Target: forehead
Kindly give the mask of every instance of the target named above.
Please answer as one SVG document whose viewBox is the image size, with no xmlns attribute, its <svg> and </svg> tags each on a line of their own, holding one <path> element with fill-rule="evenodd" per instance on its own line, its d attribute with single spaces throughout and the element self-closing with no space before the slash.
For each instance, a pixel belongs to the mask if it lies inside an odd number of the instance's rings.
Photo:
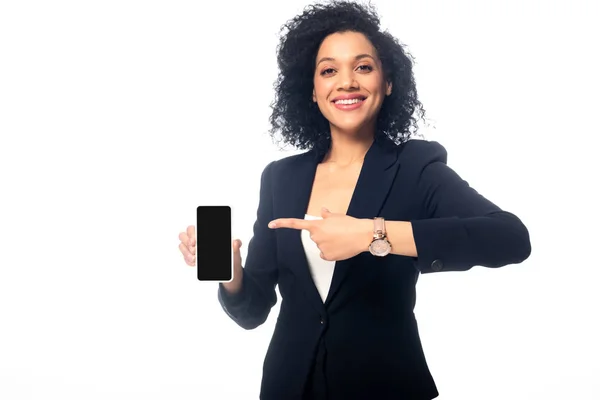
<svg viewBox="0 0 600 400">
<path fill-rule="evenodd" d="M 323 41 L 320 47 L 317 55 L 317 59 L 324 57 L 329 57 L 341 60 L 352 59 L 359 54 L 368 54 L 375 58 L 376 58 L 376 51 L 372 44 L 364 34 L 356 32 L 342 32 L 329 35 Z"/>
</svg>

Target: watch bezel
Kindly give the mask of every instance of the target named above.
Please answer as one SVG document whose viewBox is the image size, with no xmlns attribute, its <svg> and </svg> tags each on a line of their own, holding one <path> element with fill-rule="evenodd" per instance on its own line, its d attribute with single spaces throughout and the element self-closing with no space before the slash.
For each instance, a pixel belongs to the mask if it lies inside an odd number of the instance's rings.
<svg viewBox="0 0 600 400">
<path fill-rule="evenodd" d="M 369 246 L 369 250 L 372 255 L 382 257 L 387 255 L 390 254 L 391 250 L 391 244 L 387 239 L 386 237 L 380 237 L 382 238 L 377 238 L 373 240 Z M 386 245 L 386 250 L 382 252 L 378 252 L 374 250 L 374 246 L 373 245 L 377 242 L 384 242 L 387 246 Z"/>
</svg>

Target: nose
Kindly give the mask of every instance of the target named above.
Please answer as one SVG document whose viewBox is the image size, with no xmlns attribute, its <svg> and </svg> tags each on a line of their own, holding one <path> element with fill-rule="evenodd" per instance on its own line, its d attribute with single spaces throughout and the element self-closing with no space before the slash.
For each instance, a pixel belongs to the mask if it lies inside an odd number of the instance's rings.
<svg viewBox="0 0 600 400">
<path fill-rule="evenodd" d="M 350 71 L 343 72 L 339 74 L 338 75 L 340 79 L 339 84 L 339 88 L 345 90 L 353 90 L 358 89 L 358 83 L 355 78 L 354 71 L 350 70 Z"/>
</svg>

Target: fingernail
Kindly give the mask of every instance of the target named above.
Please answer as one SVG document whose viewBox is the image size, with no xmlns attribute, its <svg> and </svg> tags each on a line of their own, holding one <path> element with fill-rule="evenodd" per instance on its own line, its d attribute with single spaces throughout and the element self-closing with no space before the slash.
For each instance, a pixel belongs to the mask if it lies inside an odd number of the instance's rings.
<svg viewBox="0 0 600 400">
<path fill-rule="evenodd" d="M 271 228 L 275 228 L 276 227 L 276 223 L 274 222 L 270 222 L 268 226 Z"/>
</svg>

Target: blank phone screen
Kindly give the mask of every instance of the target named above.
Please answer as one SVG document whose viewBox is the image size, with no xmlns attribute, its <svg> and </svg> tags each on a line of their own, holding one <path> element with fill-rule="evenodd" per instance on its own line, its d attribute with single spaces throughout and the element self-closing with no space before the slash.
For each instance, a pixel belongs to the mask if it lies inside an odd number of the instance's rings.
<svg viewBox="0 0 600 400">
<path fill-rule="evenodd" d="M 197 216 L 196 227 L 197 237 L 196 254 L 198 279 L 202 281 L 213 281 L 226 282 L 232 280 L 232 245 L 231 222 L 231 208 L 228 206 L 199 206 L 197 209 Z"/>
</svg>

